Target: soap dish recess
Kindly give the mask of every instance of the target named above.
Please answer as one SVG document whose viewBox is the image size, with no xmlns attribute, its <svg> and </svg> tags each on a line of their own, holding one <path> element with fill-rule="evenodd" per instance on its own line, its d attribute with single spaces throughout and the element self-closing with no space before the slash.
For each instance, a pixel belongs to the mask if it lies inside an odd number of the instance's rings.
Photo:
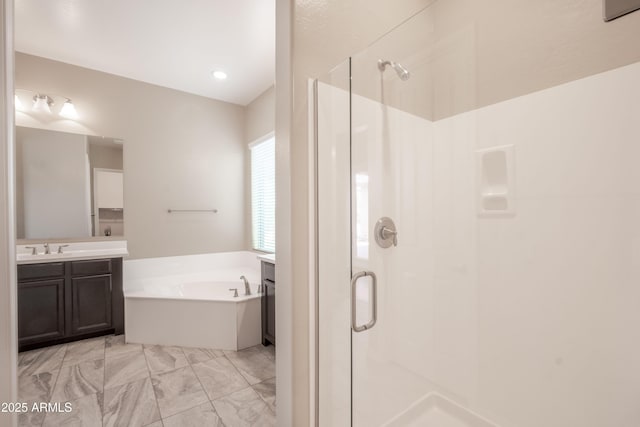
<svg viewBox="0 0 640 427">
<path fill-rule="evenodd" d="M 477 208 L 479 216 L 510 215 L 515 214 L 514 155 L 513 156 L 514 145 L 504 145 L 506 146 L 493 147 L 476 151 L 476 155 L 478 204 Z"/>
</svg>

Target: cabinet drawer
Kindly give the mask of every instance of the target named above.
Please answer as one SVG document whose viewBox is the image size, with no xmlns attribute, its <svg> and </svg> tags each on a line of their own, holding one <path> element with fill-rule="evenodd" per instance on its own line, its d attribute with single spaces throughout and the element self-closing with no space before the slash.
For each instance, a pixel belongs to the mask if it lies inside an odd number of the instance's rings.
<svg viewBox="0 0 640 427">
<path fill-rule="evenodd" d="M 71 262 L 71 272 L 72 276 L 82 276 L 95 275 L 106 274 L 111 273 L 111 268 L 112 268 L 110 259 L 101 259 L 97 260 L 75 261 Z"/>
<path fill-rule="evenodd" d="M 64 277 L 65 274 L 64 263 L 42 263 L 40 264 L 18 265 L 18 281 L 24 281 L 29 280 L 51 278 Z"/>
<path fill-rule="evenodd" d="M 262 276 L 263 280 L 268 280 L 272 282 L 275 282 L 275 265 L 271 263 L 263 261 L 262 264 Z"/>
</svg>

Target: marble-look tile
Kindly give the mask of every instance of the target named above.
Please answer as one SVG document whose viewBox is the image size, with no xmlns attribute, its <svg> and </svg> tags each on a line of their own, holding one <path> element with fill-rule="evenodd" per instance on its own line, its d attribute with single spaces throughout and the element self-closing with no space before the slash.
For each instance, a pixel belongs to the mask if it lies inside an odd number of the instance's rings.
<svg viewBox="0 0 640 427">
<path fill-rule="evenodd" d="M 105 388 L 110 388 L 148 377 L 149 373 L 146 360 L 142 351 L 129 352 L 106 359 L 105 366 Z"/>
<path fill-rule="evenodd" d="M 18 375 L 20 376 L 27 375 L 28 376 L 44 372 L 52 372 L 57 370 L 61 367 L 66 351 L 66 345 L 48 347 L 36 350 L 20 353 L 18 357 Z"/>
<path fill-rule="evenodd" d="M 262 345 L 258 345 L 238 352 L 225 351 L 226 356 L 246 379 L 251 384 L 256 384 L 265 380 L 275 377 L 275 362 L 267 354 L 268 350 L 264 350 Z"/>
<path fill-rule="evenodd" d="M 20 402 L 30 402 L 34 401 L 43 402 L 49 402 L 59 371 L 54 371 L 52 372 L 44 372 L 32 375 L 24 375 L 19 377 L 18 382 L 18 397 Z"/>
<path fill-rule="evenodd" d="M 18 380 L 18 401 L 27 403 L 30 410 L 33 403 L 40 402 L 49 402 L 51 397 L 59 370 L 52 372 L 45 372 L 37 374 L 20 376 Z M 18 426 L 41 426 L 45 417 L 46 413 L 42 412 L 33 412 L 29 411 L 18 415 Z"/>
<path fill-rule="evenodd" d="M 224 352 L 220 350 L 201 348 L 182 348 L 190 364 L 195 364 L 200 363 L 215 358 L 223 356 Z"/>
<path fill-rule="evenodd" d="M 276 356 L 275 354 L 276 348 L 273 344 L 268 346 L 262 346 L 262 350 L 261 348 L 262 353 L 275 362 Z"/>
<path fill-rule="evenodd" d="M 209 427 L 224 427 L 224 425 L 210 402 L 209 402 L 183 412 L 164 419 L 163 422 L 165 427 L 200 427 L 204 426 Z"/>
<path fill-rule="evenodd" d="M 55 413 L 37 412 L 18 415 L 19 426 L 103 426 L 122 425 L 153 427 L 164 427 L 160 416 L 165 417 L 164 426 L 219 425 L 236 426 L 275 425 L 275 355 L 273 347 L 258 346 L 237 352 L 210 349 L 150 346 L 126 344 L 123 336 L 111 336 L 20 353 L 19 358 L 19 400 L 26 402 L 72 402 L 72 413 Z M 150 365 L 154 371 L 150 376 Z"/>
<path fill-rule="evenodd" d="M 152 374 L 151 377 L 162 419 L 184 411 L 207 401 L 208 399 L 198 379 L 190 366 L 159 374 Z"/>
<path fill-rule="evenodd" d="M 268 407 L 253 388 L 247 388 L 217 400 L 213 400 L 213 404 L 218 414 L 227 426 L 241 427 L 250 426 L 270 427 L 275 425 L 275 415 Z"/>
<path fill-rule="evenodd" d="M 274 413 L 276 410 L 276 378 L 274 377 L 252 386 L 253 388 L 267 404 Z"/>
<path fill-rule="evenodd" d="M 102 427 L 102 415 L 97 394 L 92 394 L 70 402 L 72 408 L 71 412 L 51 412 L 46 414 L 44 421 L 43 427 L 60 427 L 64 426 L 91 427 Z"/>
<path fill-rule="evenodd" d="M 67 345 L 67 350 L 63 362 L 63 366 L 71 366 L 82 362 L 104 358 L 105 350 L 105 340 L 103 336 L 98 338 L 89 339 L 71 343 Z"/>
<path fill-rule="evenodd" d="M 191 365 L 205 390 L 210 400 L 214 400 L 223 396 L 245 388 L 249 386 L 247 382 L 226 357 L 221 357 L 197 364 Z"/>
<path fill-rule="evenodd" d="M 46 413 L 44 412 L 27 412 L 18 414 L 18 427 L 38 427 L 42 426 Z"/>
<path fill-rule="evenodd" d="M 122 354 L 134 351 L 142 351 L 142 344 L 134 344 L 126 343 L 125 335 L 118 335 L 116 336 L 110 336 L 106 337 L 105 346 L 105 354 L 106 358 L 117 356 Z"/>
<path fill-rule="evenodd" d="M 97 359 L 97 360 L 82 362 L 75 365 L 63 367 L 60 371 L 52 397 L 52 401 L 60 402 L 74 400 L 84 396 L 102 391 L 104 379 L 104 359 Z"/>
<path fill-rule="evenodd" d="M 181 348 L 179 347 L 174 347 L 155 345 L 144 345 L 144 351 L 151 373 L 159 373 L 177 369 L 188 365 L 188 362 Z"/>
<path fill-rule="evenodd" d="M 141 427 L 160 420 L 160 416 L 153 389 L 150 378 L 146 378 L 141 380 L 136 381 L 120 386 L 105 390 L 103 404 L 103 425 L 108 427 L 115 426 L 120 426 Z"/>
</svg>

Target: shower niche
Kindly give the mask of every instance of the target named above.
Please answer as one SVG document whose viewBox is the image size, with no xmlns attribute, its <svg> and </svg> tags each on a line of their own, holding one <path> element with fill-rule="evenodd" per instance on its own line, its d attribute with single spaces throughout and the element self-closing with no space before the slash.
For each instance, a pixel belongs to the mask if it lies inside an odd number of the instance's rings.
<svg viewBox="0 0 640 427">
<path fill-rule="evenodd" d="M 515 193 L 514 176 L 513 145 L 504 146 L 494 147 L 476 151 L 478 194 L 478 213 L 480 216 L 515 215 Z"/>
</svg>

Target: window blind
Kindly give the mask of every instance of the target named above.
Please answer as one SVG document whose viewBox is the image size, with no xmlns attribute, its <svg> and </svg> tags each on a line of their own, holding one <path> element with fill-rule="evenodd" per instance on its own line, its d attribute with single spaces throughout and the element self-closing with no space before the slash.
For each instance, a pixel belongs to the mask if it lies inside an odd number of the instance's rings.
<svg viewBox="0 0 640 427">
<path fill-rule="evenodd" d="M 251 188 L 252 210 L 252 232 L 253 248 L 257 250 L 268 252 L 275 252 L 275 140 L 273 137 L 251 146 Z"/>
</svg>

